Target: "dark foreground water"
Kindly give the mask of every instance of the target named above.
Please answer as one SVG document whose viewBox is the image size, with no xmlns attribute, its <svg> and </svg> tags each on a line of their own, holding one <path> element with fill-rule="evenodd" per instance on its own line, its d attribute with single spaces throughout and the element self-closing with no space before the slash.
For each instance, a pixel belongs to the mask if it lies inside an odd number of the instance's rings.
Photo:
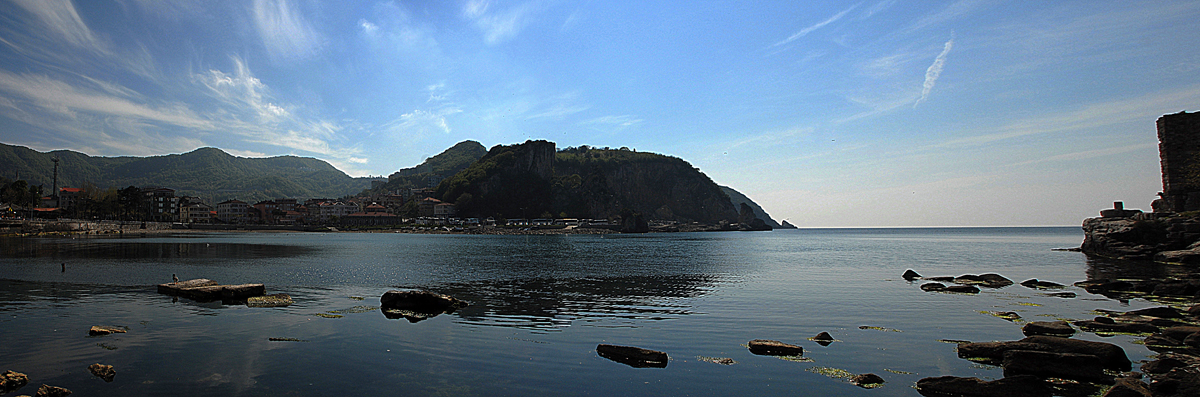
<svg viewBox="0 0 1200 397">
<path fill-rule="evenodd" d="M 869 229 L 799 230 L 750 233 L 689 233 L 632 235 L 482 236 L 387 234 L 195 234 L 133 238 L 0 239 L 0 367 L 29 374 L 32 383 L 18 392 L 31 395 L 42 382 L 91 396 L 160 395 L 557 395 L 834 395 L 917 396 L 912 386 L 921 377 L 948 375 L 1000 378 L 1002 370 L 956 358 L 955 345 L 941 340 L 1013 340 L 1021 338 L 1020 326 L 981 311 L 1016 311 L 1028 321 L 1091 318 L 1094 308 L 1125 310 L 1154 306 L 1143 301 L 1118 302 L 1071 287 L 1080 297 L 1063 300 L 1017 285 L 973 295 L 928 294 L 898 276 L 909 267 L 926 276 L 997 272 L 1018 282 L 1032 277 L 1067 284 L 1095 275 L 1153 276 L 1178 270 L 1162 266 L 1132 267 L 1088 260 L 1083 254 L 1051 249 L 1078 246 L 1083 234 L 1076 228 Z M 282 309 L 193 302 L 155 293 L 153 285 L 170 281 L 173 272 L 182 279 L 209 278 L 225 284 L 266 283 L 268 293 L 291 294 L 296 304 Z M 378 309 L 380 294 L 394 288 L 425 288 L 471 301 L 469 308 L 416 323 L 385 318 Z M 598 343 L 639 346 L 669 353 L 667 368 L 634 368 L 597 356 Z M 745 345 L 750 339 L 774 339 L 803 346 L 809 363 L 750 354 Z M 880 374 L 888 383 L 874 391 L 861 389 L 816 368 Z M 1119 344 L 1135 362 L 1151 354 L 1131 337 L 1079 336 Z M 91 376 L 86 367 L 95 362 L 114 365 L 118 375 L 111 384 Z M 129 333 L 89 338 L 91 325 L 125 326 Z M 824 330 L 839 340 L 826 348 L 806 339 Z M 733 358 L 734 365 L 711 364 L 701 357 Z"/>
</svg>

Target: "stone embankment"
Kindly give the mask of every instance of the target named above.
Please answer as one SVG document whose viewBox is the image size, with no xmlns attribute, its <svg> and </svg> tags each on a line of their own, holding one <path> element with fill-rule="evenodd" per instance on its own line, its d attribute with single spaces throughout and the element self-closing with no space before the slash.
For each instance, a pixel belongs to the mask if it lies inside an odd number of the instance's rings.
<svg viewBox="0 0 1200 397">
<path fill-rule="evenodd" d="M 1078 250 L 1088 254 L 1120 259 L 1137 260 L 1152 260 L 1161 262 L 1195 264 L 1200 263 L 1200 218 L 1187 214 L 1163 214 L 1126 211 L 1118 216 L 1097 217 L 1085 220 L 1082 227 L 1086 237 Z"/>
</svg>

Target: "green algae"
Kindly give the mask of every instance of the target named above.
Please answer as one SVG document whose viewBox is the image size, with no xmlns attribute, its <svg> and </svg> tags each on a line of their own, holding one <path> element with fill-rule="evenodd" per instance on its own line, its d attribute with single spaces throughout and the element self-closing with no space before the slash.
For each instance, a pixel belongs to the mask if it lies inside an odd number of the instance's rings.
<svg viewBox="0 0 1200 397">
<path fill-rule="evenodd" d="M 875 330 L 887 332 L 901 332 L 903 331 L 897 329 L 884 327 L 874 326 L 868 326 L 865 325 L 857 327 L 862 330 Z"/>
<path fill-rule="evenodd" d="M 737 363 L 731 358 L 722 358 L 714 357 L 698 356 L 695 358 L 699 361 L 712 363 L 724 365 L 732 365 Z"/>
</svg>

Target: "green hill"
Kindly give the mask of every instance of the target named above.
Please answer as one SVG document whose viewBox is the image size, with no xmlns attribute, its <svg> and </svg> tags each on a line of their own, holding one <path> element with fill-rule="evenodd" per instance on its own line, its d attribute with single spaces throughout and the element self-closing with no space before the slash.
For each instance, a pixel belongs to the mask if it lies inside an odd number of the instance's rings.
<svg viewBox="0 0 1200 397">
<path fill-rule="evenodd" d="M 434 187 L 443 180 L 450 177 L 474 163 L 487 153 L 487 149 L 479 142 L 467 140 L 459 143 L 434 156 L 427 159 L 421 164 L 411 168 L 402 169 L 389 175 L 387 182 L 372 189 L 378 193 L 394 191 L 402 191 L 412 188 Z"/>
<path fill-rule="evenodd" d="M 201 148 L 188 153 L 145 157 L 93 157 L 77 152 L 61 150 L 45 153 L 19 146 L 0 144 L 0 169 L 4 178 L 28 180 L 31 185 L 43 185 L 47 191 L 52 187 L 53 167 L 52 158 L 59 157 L 58 187 L 78 187 L 89 184 L 102 188 L 121 188 L 129 186 L 158 186 L 176 189 L 176 195 L 198 196 L 211 203 L 233 198 L 251 202 L 275 198 L 339 197 L 357 193 L 371 186 L 371 179 L 351 177 L 322 160 L 292 156 L 261 158 L 235 157 L 215 148 Z"/>
</svg>

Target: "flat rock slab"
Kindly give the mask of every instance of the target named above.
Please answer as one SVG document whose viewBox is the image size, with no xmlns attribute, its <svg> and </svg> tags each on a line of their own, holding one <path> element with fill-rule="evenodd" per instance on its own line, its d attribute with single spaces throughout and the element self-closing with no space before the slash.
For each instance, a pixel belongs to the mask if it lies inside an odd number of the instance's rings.
<svg viewBox="0 0 1200 397">
<path fill-rule="evenodd" d="M 246 304 L 249 307 L 283 307 L 290 306 L 293 302 L 292 298 L 287 294 L 280 293 L 278 294 L 248 297 Z"/>
<path fill-rule="evenodd" d="M 118 327 L 106 326 L 92 326 L 89 330 L 89 335 L 94 336 L 108 335 L 114 333 L 125 333 L 128 331 L 126 329 Z"/>
<path fill-rule="evenodd" d="M 793 356 L 803 355 L 803 348 L 799 346 L 785 343 L 779 341 L 769 340 L 758 339 L 749 341 L 748 346 L 751 353 L 758 355 Z"/>
<path fill-rule="evenodd" d="M 381 307 L 386 309 L 405 310 L 423 313 L 451 313 L 457 309 L 466 307 L 470 304 L 465 301 L 446 295 L 427 291 L 406 291 L 392 290 L 384 293 L 380 299 Z"/>
<path fill-rule="evenodd" d="M 73 393 L 69 389 L 43 384 L 38 390 L 36 394 L 37 397 L 64 397 L 69 395 Z"/>
<path fill-rule="evenodd" d="M 624 346 L 604 344 L 599 344 L 596 349 L 597 352 L 601 357 L 637 368 L 665 368 L 669 360 L 668 355 L 664 352 L 629 346 Z"/>
<path fill-rule="evenodd" d="M 198 301 L 209 301 L 222 300 L 226 301 L 237 300 L 243 300 L 252 297 L 265 295 L 265 286 L 260 284 L 220 285 L 214 281 L 206 279 L 196 279 L 185 281 L 158 285 L 158 293 L 179 296 Z"/>
<path fill-rule="evenodd" d="M 1004 353 L 1003 363 L 1004 373 L 1006 377 L 1017 375 L 1032 375 L 1044 378 L 1060 378 L 1099 383 L 1106 383 L 1111 381 L 1111 377 L 1105 375 L 1104 370 L 1098 357 L 1089 354 L 1069 353 L 1059 353 L 1039 351 L 1017 350 L 1009 350 Z"/>
<path fill-rule="evenodd" d="M 1074 353 L 1096 355 L 1103 368 L 1119 371 L 1129 371 L 1132 365 L 1122 347 L 1109 343 L 1079 340 L 1059 337 L 1038 335 L 1028 337 L 1018 341 L 1000 342 L 982 342 L 961 344 L 958 348 L 958 354 L 960 358 L 983 358 L 998 362 L 1003 360 L 1005 352 L 1012 350 L 1028 350 L 1061 353 Z"/>
</svg>

